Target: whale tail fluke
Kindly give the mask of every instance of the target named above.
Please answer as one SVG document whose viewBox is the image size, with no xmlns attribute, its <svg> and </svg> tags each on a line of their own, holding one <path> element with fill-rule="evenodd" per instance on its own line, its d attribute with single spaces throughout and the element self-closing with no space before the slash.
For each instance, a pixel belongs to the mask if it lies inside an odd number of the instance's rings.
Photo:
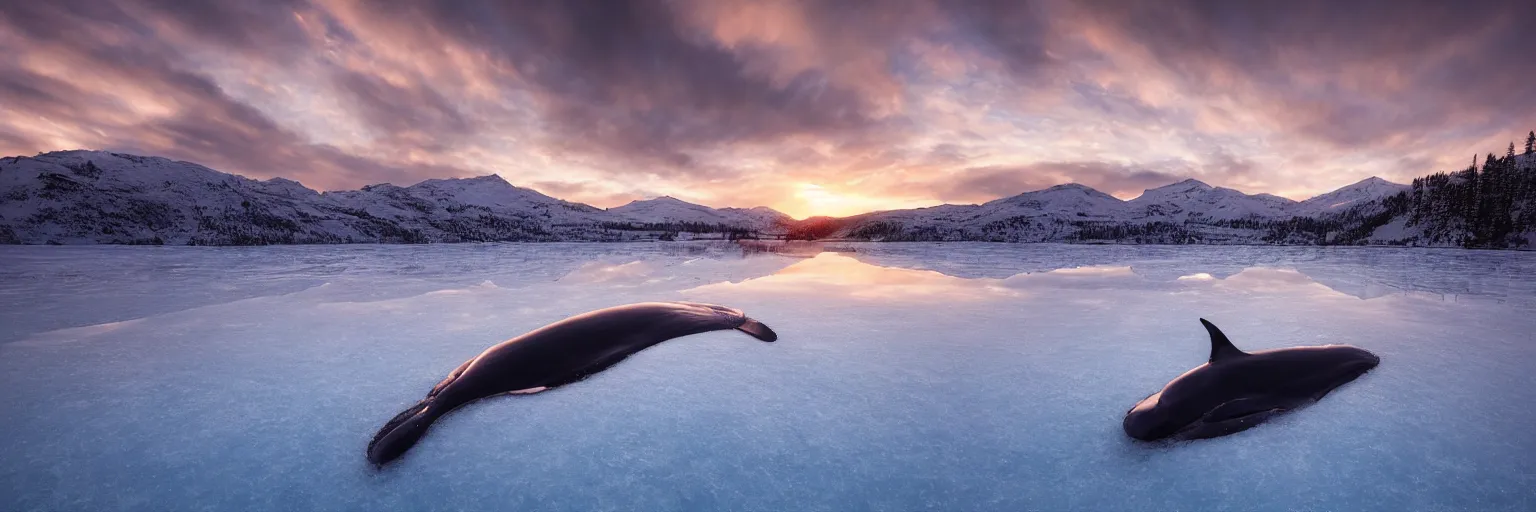
<svg viewBox="0 0 1536 512">
<path fill-rule="evenodd" d="M 766 325 L 756 320 L 747 317 L 744 322 L 735 328 L 763 341 L 772 342 L 777 340 L 777 334 Z"/>
<path fill-rule="evenodd" d="M 399 413 L 379 430 L 368 445 L 367 455 L 368 461 L 378 467 L 399 457 L 418 442 L 438 416 L 430 407 L 432 399 L 428 398 Z"/>
</svg>

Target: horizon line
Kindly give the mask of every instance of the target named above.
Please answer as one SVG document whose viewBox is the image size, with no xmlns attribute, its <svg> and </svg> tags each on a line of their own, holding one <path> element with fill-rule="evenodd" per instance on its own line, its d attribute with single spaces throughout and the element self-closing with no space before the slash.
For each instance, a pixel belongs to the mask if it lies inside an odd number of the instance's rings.
<svg viewBox="0 0 1536 512">
<path fill-rule="evenodd" d="M 1212 185 L 1195 177 L 1187 177 L 1161 186 L 1145 189 L 1137 196 L 1124 199 L 1082 183 L 1069 181 L 1037 189 L 1002 195 L 980 203 L 960 203 L 942 202 L 934 205 L 908 208 L 878 209 L 840 216 L 828 215 L 810 215 L 803 217 L 796 217 L 773 207 L 761 204 L 752 206 L 716 206 L 678 198 L 670 194 L 663 194 L 605 208 L 582 202 L 568 200 L 543 192 L 534 187 L 515 184 L 496 172 L 481 175 L 428 178 L 403 186 L 388 182 L 372 183 L 349 189 L 319 190 L 310 188 L 300 181 L 281 176 L 275 176 L 262 180 L 239 173 L 216 169 L 200 163 L 161 156 L 95 149 L 70 149 L 41 152 L 33 156 L 15 155 L 0 157 L 6 159 L 38 158 L 42 156 L 65 153 L 105 153 L 146 158 L 155 158 L 194 165 L 219 173 L 237 176 L 259 182 L 279 179 L 296 183 L 305 188 L 320 193 L 359 191 L 369 187 L 387 185 L 405 188 L 417 186 L 431 181 L 466 180 L 494 177 L 514 188 L 526 189 L 560 201 L 588 206 L 606 211 L 635 204 L 668 198 L 681 202 L 716 209 L 730 208 L 747 210 L 757 208 L 766 208 L 797 221 L 820 217 L 831 218 L 846 218 L 892 211 L 917 210 L 947 206 L 977 206 L 1004 199 L 1066 186 L 1076 186 L 1091 190 L 1123 202 L 1128 202 L 1140 198 L 1148 192 L 1187 182 L 1193 182 L 1215 189 L 1228 189 L 1250 197 L 1266 195 L 1294 202 L 1303 202 L 1344 188 L 1373 180 L 1377 180 L 1390 184 L 1404 186 L 1408 184 L 1394 182 L 1374 175 L 1298 200 L 1267 192 L 1251 193 L 1231 187 Z"/>
</svg>

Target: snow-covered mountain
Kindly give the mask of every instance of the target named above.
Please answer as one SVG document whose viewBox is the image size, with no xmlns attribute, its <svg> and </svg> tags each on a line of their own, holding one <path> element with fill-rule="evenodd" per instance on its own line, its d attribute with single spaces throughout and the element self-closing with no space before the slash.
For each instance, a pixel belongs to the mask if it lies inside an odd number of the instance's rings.
<svg viewBox="0 0 1536 512">
<path fill-rule="evenodd" d="M 787 215 L 767 207 L 744 208 L 725 208 L 717 209 L 684 201 L 668 196 L 663 196 L 658 198 L 646 200 L 639 200 L 606 210 L 635 222 L 652 223 L 686 223 L 712 225 L 725 225 L 746 227 L 759 232 L 770 232 L 781 231 L 792 219 Z"/>
<path fill-rule="evenodd" d="M 95 151 L 62 151 L 30 157 L 0 157 L 0 243 L 50 244 L 85 243 L 224 245 L 291 243 L 405 243 L 489 241 L 633 240 L 741 236 L 848 239 L 886 241 L 963 240 L 1022 242 L 1154 243 L 1397 244 L 1536 244 L 1536 202 L 1510 198 L 1510 227 L 1489 216 L 1493 232 L 1435 212 L 1483 212 L 1479 209 L 1448 204 L 1465 200 L 1471 177 L 1456 173 L 1424 177 L 1422 202 L 1419 189 L 1372 178 L 1299 202 L 1268 194 L 1252 195 L 1190 179 L 1148 190 L 1127 202 L 1080 184 L 1064 184 L 983 203 L 875 212 L 848 217 L 795 220 L 770 208 L 712 208 L 667 197 L 644 200 L 605 210 L 556 198 L 510 184 L 498 176 L 428 180 L 406 187 L 380 183 L 349 191 L 318 192 L 287 179 L 254 180 L 164 158 Z M 1526 190 L 1515 181 L 1533 181 L 1527 156 L 1487 178 L 1510 190 Z"/>
<path fill-rule="evenodd" d="M 984 203 L 981 207 L 984 212 L 981 218 L 989 220 L 999 220 L 1021 215 L 1087 218 L 1108 220 L 1122 214 L 1125 204 L 1117 198 L 1083 185 L 1073 183 L 1051 186 L 1046 189 L 1024 193 Z"/>
<path fill-rule="evenodd" d="M 1294 204 L 1287 210 L 1294 216 L 1315 216 L 1343 211 L 1355 206 L 1375 201 L 1410 189 L 1409 185 L 1393 183 L 1377 177 L 1373 176 L 1364 180 L 1327 193 L 1322 194 Z"/>
<path fill-rule="evenodd" d="M 351 191 L 317 192 L 294 181 L 278 178 L 260 181 L 223 173 L 195 164 L 161 158 L 95 151 L 62 151 L 30 157 L 0 158 L 0 243 L 89 243 L 235 245 L 283 243 L 338 243 L 361 242 L 404 243 L 482 241 L 623 240 L 656 238 L 654 229 L 674 221 L 637 212 L 621 214 L 554 198 L 530 189 L 515 187 L 496 175 L 459 179 L 432 179 L 407 187 L 379 183 Z M 777 211 L 722 209 L 693 205 L 697 214 L 720 219 L 702 230 L 755 230 Z"/>
<path fill-rule="evenodd" d="M 980 205 L 948 205 L 919 209 L 879 212 L 845 219 L 832 236 L 881 240 L 980 240 L 1025 242 L 1098 240 L 1101 228 L 1115 241 L 1149 240 L 1179 242 L 1191 234 L 1184 226 L 1198 226 L 1200 240 L 1237 242 L 1258 240 L 1232 226 L 1284 220 L 1295 216 L 1289 211 L 1297 202 L 1269 194 L 1251 195 L 1191 179 L 1147 190 L 1127 202 L 1081 184 L 1065 184 L 996 200 Z M 1144 238 L 1148 230 L 1162 230 L 1157 237 Z"/>
<path fill-rule="evenodd" d="M 1080 185 L 1062 185 L 977 205 L 947 205 L 918 209 L 880 212 L 839 219 L 821 219 L 793 230 L 791 235 L 878 241 L 962 241 L 1202 244 L 1255 244 L 1318 245 L 1349 244 L 1526 248 L 1536 245 L 1536 156 L 1515 156 L 1485 164 L 1482 170 L 1435 174 L 1416 180 L 1414 186 L 1398 184 L 1373 177 L 1300 202 L 1268 194 L 1251 195 L 1189 179 L 1149 190 L 1126 202 Z"/>
<path fill-rule="evenodd" d="M 1251 218 L 1275 219 L 1288 216 L 1285 209 L 1295 201 L 1268 194 L 1249 195 L 1230 188 L 1214 187 L 1194 179 L 1186 180 L 1145 191 L 1139 196 L 1125 203 L 1133 220 L 1179 222 L 1194 220 L 1206 220 L 1227 221 Z"/>
</svg>

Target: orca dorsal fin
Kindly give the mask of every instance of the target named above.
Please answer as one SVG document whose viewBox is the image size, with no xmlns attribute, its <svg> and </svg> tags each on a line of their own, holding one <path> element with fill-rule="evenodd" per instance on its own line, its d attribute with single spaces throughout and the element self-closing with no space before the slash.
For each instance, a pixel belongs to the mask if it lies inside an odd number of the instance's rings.
<svg viewBox="0 0 1536 512">
<path fill-rule="evenodd" d="M 1235 347 L 1229 339 L 1213 324 L 1201 317 L 1200 321 L 1209 333 L 1211 340 L 1211 350 L 1208 362 L 1212 363 L 1244 356 L 1249 355 Z"/>
</svg>

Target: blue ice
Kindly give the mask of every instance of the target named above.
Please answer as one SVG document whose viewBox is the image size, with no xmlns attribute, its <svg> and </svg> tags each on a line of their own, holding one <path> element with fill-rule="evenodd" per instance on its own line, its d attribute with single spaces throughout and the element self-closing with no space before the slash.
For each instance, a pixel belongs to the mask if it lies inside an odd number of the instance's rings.
<svg viewBox="0 0 1536 512">
<path fill-rule="evenodd" d="M 1536 368 L 1536 253 L 1374 248 L 1164 247 L 975 244 L 824 244 L 781 253 L 747 253 L 727 244 L 498 244 L 225 248 L 183 247 L 0 247 L 0 510 L 1139 510 L 1536 510 L 1536 389 L 1530 377 Z M 772 326 L 781 341 L 767 345 L 730 330 L 686 337 L 655 346 L 586 381 L 542 394 L 484 400 L 447 416 L 399 462 L 377 473 L 363 459 L 366 442 L 385 420 L 420 397 L 455 366 L 497 342 L 578 312 L 643 300 L 693 300 L 731 305 Z M 1310 407 L 1233 436 L 1164 446 L 1133 444 L 1119 429 L 1126 409 L 1204 359 L 1209 348 L 1199 317 L 1212 319 L 1244 350 L 1346 342 L 1378 353 L 1382 366 Z"/>
</svg>

